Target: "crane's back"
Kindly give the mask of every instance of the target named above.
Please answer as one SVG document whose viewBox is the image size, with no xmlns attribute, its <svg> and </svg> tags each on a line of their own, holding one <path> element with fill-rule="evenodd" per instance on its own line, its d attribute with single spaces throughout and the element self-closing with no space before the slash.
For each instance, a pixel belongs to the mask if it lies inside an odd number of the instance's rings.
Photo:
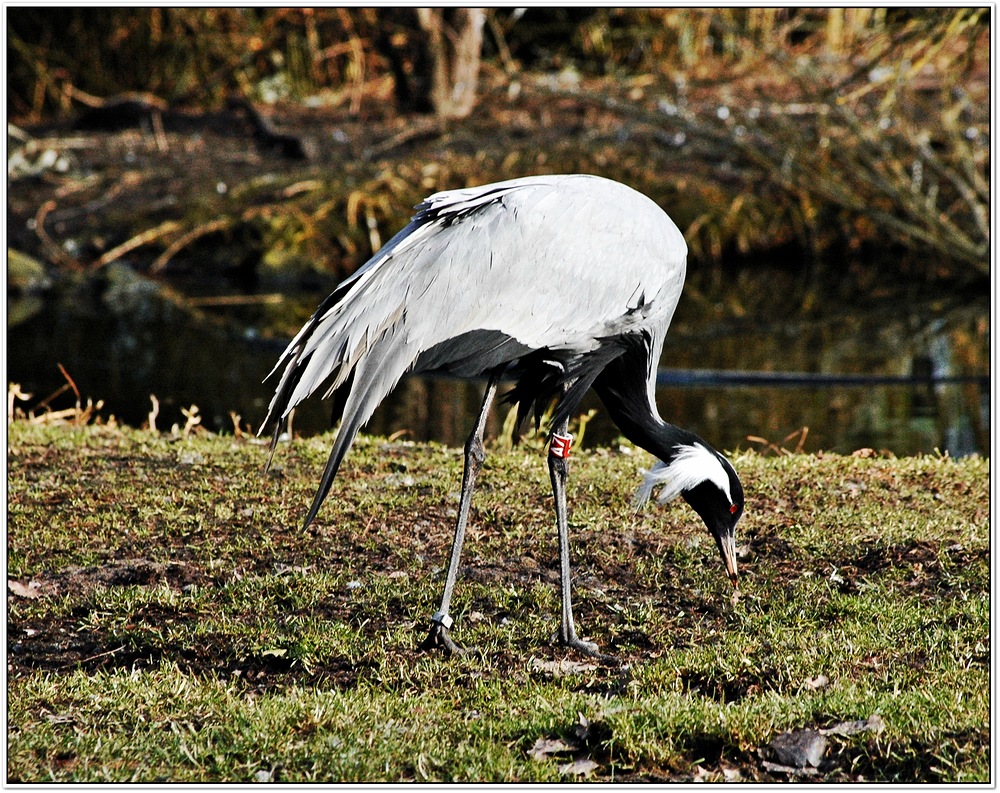
<svg viewBox="0 0 1000 793">
<path fill-rule="evenodd" d="M 424 325 L 409 335 L 429 347 L 457 334 L 476 330 L 494 330 L 506 333 L 530 348 L 576 346 L 586 347 L 598 336 L 624 332 L 638 323 L 668 323 L 683 284 L 687 249 L 682 234 L 663 210 L 647 197 L 619 183 L 592 175 L 533 176 L 486 186 L 433 194 L 421 205 L 407 236 L 401 240 L 397 256 L 409 261 L 397 263 L 396 277 L 407 286 L 407 321 Z M 416 320 L 414 299 L 424 302 L 424 295 L 431 298 L 426 324 Z"/>
</svg>

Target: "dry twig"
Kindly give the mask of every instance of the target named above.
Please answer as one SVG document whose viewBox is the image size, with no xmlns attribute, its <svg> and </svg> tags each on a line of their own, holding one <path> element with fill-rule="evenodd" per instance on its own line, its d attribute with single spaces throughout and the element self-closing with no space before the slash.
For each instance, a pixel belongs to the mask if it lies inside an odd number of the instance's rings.
<svg viewBox="0 0 1000 793">
<path fill-rule="evenodd" d="M 91 265 L 91 269 L 98 269 L 120 258 L 127 253 L 135 249 L 174 232 L 180 228 L 180 224 L 176 221 L 164 221 L 164 222 L 135 236 L 123 243 L 108 251 L 100 257 Z"/>
<path fill-rule="evenodd" d="M 46 217 L 57 207 L 55 200 L 50 199 L 42 204 L 36 213 L 34 220 L 36 233 L 51 259 L 58 264 L 73 270 L 78 271 L 83 269 L 82 265 L 73 257 L 68 254 L 48 233 L 45 228 Z"/>
<path fill-rule="evenodd" d="M 200 237 L 229 227 L 232 223 L 232 218 L 220 218 L 204 224 L 184 234 L 168 246 L 168 248 L 155 259 L 150 268 L 151 274 L 156 274 L 163 270 L 172 258 L 182 249 Z M 176 229 L 178 224 L 175 224 L 171 231 Z"/>
</svg>

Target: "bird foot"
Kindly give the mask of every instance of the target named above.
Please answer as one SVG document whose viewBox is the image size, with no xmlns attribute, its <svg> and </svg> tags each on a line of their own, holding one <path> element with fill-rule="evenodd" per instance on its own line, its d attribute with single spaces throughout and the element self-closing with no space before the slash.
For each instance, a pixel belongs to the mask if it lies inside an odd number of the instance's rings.
<svg viewBox="0 0 1000 793">
<path fill-rule="evenodd" d="M 451 639 L 448 628 L 440 622 L 436 620 L 432 620 L 428 634 L 418 647 L 422 650 L 430 650 L 443 649 L 450 655 L 466 655 L 468 651 L 458 645 Z"/>
<path fill-rule="evenodd" d="M 618 666 L 622 666 L 622 661 L 617 656 L 609 654 L 601 653 L 597 644 L 593 642 L 581 640 L 574 632 L 567 636 L 561 631 L 557 633 L 556 638 L 561 645 L 595 659 L 604 664 Z"/>
</svg>

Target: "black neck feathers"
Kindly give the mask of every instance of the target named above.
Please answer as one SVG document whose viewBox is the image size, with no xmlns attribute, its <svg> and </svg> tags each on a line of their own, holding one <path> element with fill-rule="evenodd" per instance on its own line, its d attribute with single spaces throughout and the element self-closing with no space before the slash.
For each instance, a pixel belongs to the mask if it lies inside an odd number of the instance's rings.
<svg viewBox="0 0 1000 793">
<path fill-rule="evenodd" d="M 696 434 L 662 421 L 648 394 L 645 378 L 646 364 L 627 360 L 631 356 L 626 355 L 611 362 L 594 383 L 594 387 L 616 425 L 629 440 L 668 464 L 682 447 L 700 443 L 707 446 Z"/>
</svg>

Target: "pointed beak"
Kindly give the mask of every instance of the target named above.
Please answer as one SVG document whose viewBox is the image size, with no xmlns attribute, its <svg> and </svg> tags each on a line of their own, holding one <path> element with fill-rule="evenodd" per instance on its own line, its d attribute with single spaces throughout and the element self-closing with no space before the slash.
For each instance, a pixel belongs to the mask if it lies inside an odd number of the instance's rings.
<svg viewBox="0 0 1000 793">
<path fill-rule="evenodd" d="M 738 582 L 736 556 L 735 539 L 734 535 L 730 533 L 719 537 L 718 544 L 721 555 L 727 571 L 728 576 L 734 588 L 738 588 Z"/>
</svg>

